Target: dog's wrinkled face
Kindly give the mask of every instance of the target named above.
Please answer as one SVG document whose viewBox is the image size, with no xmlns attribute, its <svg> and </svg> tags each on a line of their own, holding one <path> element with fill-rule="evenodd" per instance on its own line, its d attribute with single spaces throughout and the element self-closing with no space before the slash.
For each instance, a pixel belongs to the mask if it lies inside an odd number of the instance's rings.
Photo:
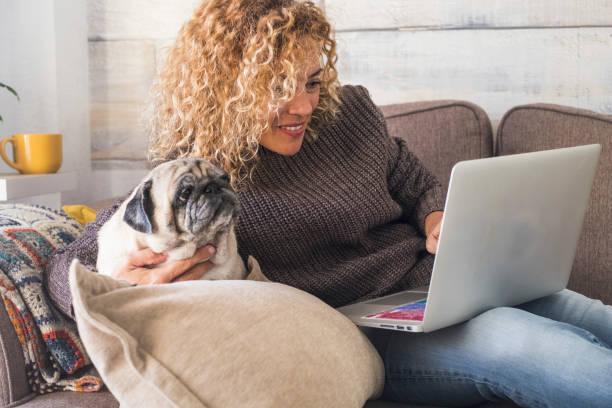
<svg viewBox="0 0 612 408">
<path fill-rule="evenodd" d="M 226 230 L 232 225 L 239 209 L 237 197 L 230 185 L 227 174 L 203 159 L 178 159 L 160 165 L 151 172 L 148 178 L 141 183 L 126 207 L 123 220 L 137 231 L 156 234 L 180 237 L 185 240 L 190 236 L 197 236 L 208 242 L 212 242 L 215 235 Z"/>
<path fill-rule="evenodd" d="M 228 225 L 237 211 L 237 201 L 235 192 L 230 188 L 228 175 L 207 163 L 204 165 L 200 164 L 201 175 L 193 171 L 187 172 L 177 178 L 171 203 L 176 227 L 179 232 L 188 232 L 195 235 L 201 233 L 207 228 L 213 227 L 217 232 L 220 227 Z"/>
</svg>

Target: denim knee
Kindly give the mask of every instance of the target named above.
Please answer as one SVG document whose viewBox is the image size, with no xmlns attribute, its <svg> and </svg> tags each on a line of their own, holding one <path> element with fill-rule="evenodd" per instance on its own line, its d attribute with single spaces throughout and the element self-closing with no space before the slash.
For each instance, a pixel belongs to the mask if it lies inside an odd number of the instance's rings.
<svg viewBox="0 0 612 408">
<path fill-rule="evenodd" d="M 468 322 L 469 328 L 472 332 L 471 341 L 477 343 L 480 350 L 488 355 L 492 365 L 503 365 L 511 362 L 515 363 L 524 359 L 529 366 L 531 362 L 540 361 L 540 371 L 549 359 L 554 362 L 560 354 L 567 354 L 574 348 L 585 342 L 605 347 L 593 334 L 584 329 L 575 326 L 532 314 L 523 310 L 509 307 L 499 307 L 487 311 Z M 474 335 L 480 337 L 475 340 Z"/>
</svg>

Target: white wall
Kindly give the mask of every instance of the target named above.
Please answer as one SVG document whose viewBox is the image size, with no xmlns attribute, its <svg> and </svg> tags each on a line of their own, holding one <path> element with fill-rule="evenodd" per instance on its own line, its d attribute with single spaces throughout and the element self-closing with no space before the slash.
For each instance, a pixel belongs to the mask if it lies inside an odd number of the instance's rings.
<svg viewBox="0 0 612 408">
<path fill-rule="evenodd" d="M 19 1 L 2 0 L 0 18 L 0 81 L 12 86 L 20 95 L 21 102 L 17 102 L 13 95 L 0 89 L 0 107 L 4 121 L 0 126 L 1 137 L 6 137 L 13 133 L 28 132 L 54 132 L 59 130 L 57 111 L 58 102 L 56 80 L 55 27 L 53 2 Z M 3 172 L 9 171 L 10 167 L 1 162 Z"/>
<path fill-rule="evenodd" d="M 75 202 L 88 193 L 91 163 L 90 152 L 88 70 L 86 7 L 84 2 L 77 0 L 0 0 L 0 81 L 12 86 L 20 94 L 20 103 L 4 89 L 0 90 L 0 113 L 5 120 L 0 126 L 0 137 L 7 137 L 14 133 L 27 133 L 38 132 L 45 133 L 58 132 L 63 134 L 63 163 L 60 171 L 75 171 L 78 175 L 79 189 L 62 194 L 63 202 Z M 0 172 L 16 173 L 1 161 Z"/>
</svg>

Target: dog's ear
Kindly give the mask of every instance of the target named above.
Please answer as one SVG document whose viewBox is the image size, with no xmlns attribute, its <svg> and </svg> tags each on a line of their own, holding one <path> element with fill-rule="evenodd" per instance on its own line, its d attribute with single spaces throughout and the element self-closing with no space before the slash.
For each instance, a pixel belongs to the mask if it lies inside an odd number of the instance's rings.
<svg viewBox="0 0 612 408">
<path fill-rule="evenodd" d="M 144 233 L 153 233 L 153 227 L 152 223 L 153 213 L 153 202 L 151 196 L 151 192 L 152 180 L 149 180 L 142 184 L 131 200 L 127 203 L 124 214 L 123 219 L 128 225 L 137 231 Z"/>
</svg>

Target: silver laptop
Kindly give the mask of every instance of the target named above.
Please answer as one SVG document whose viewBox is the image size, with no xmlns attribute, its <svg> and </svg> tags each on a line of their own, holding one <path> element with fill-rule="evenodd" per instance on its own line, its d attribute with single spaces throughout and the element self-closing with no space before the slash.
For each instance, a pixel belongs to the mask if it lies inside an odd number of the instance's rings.
<svg viewBox="0 0 612 408">
<path fill-rule="evenodd" d="M 413 332 L 429 332 L 465 321 L 491 308 L 502 306 L 513 306 L 554 293 L 565 288 L 568 282 L 587 206 L 601 148 L 600 144 L 590 145 L 459 162 L 453 167 L 445 207 L 440 236 L 429 287 L 424 287 L 342 307 L 338 309 L 358 325 Z"/>
</svg>

